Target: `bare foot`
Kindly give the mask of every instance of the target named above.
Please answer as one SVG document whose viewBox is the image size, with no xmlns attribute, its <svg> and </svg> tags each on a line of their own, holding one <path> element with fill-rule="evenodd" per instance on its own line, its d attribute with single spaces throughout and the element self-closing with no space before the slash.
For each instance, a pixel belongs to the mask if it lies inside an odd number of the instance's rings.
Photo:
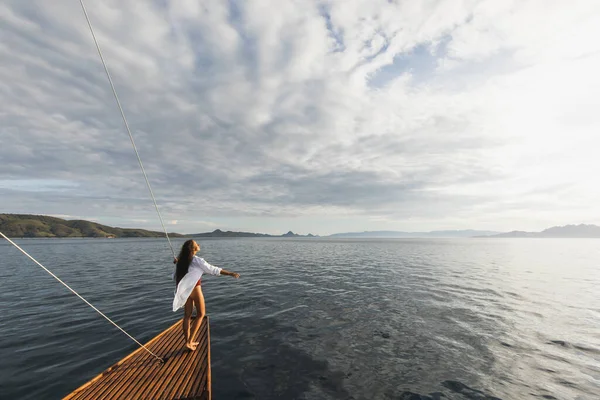
<svg viewBox="0 0 600 400">
<path fill-rule="evenodd" d="M 197 346 L 197 343 L 186 343 L 185 347 L 191 351 L 195 351 Z"/>
</svg>

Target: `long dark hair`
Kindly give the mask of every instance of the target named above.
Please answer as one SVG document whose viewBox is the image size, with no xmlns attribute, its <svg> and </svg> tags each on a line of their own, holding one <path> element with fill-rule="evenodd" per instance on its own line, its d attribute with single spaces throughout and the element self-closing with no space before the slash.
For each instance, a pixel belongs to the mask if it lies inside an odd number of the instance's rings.
<svg viewBox="0 0 600 400">
<path fill-rule="evenodd" d="M 178 259 L 176 266 L 176 284 L 187 274 L 189 267 L 194 255 L 194 240 L 189 239 L 182 246 Z"/>
</svg>

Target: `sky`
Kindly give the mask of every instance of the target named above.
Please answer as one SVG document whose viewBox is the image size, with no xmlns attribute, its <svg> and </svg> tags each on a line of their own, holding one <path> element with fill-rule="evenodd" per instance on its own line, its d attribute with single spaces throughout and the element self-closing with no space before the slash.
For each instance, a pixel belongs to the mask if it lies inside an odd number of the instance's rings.
<svg viewBox="0 0 600 400">
<path fill-rule="evenodd" d="M 557 225 L 600 222 L 600 154 L 600 2 L 595 0 L 392 1 L 368 0 L 190 0 L 168 1 L 102 0 L 85 3 L 167 229 L 171 232 L 194 233 L 218 229 L 282 234 L 290 230 L 301 234 L 377 230 L 425 231 L 443 229 L 540 230 Z M 69 219 L 86 219 L 113 226 L 162 229 L 82 11 L 77 0 L 1 0 L 0 15 L 0 212 L 52 215 Z"/>
</svg>

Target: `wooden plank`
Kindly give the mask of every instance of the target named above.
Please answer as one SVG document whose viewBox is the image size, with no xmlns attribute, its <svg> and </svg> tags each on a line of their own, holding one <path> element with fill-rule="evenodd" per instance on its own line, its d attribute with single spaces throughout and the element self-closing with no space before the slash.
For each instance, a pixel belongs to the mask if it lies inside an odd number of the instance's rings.
<svg viewBox="0 0 600 400">
<path fill-rule="evenodd" d="M 186 349 L 182 332 L 182 319 L 148 342 L 146 347 L 160 357 L 166 359 L 165 363 L 160 363 L 151 355 L 142 348 L 137 349 L 126 357 L 69 394 L 63 400 L 131 399 L 165 400 L 186 399 L 211 399 L 210 372 L 210 337 L 208 316 L 202 322 L 196 341 L 200 342 L 196 351 L 192 352 Z"/>
<path fill-rule="evenodd" d="M 199 386 L 205 385 L 204 391 L 208 393 L 208 398 L 210 398 L 212 393 L 210 383 L 211 374 L 210 359 L 210 346 L 207 346 L 207 360 L 206 364 L 202 364 L 199 373 L 191 376 L 191 382 L 190 386 L 186 387 L 184 394 L 188 397 L 193 397 L 195 391 L 197 391 Z M 207 324 L 206 340 L 210 343 L 210 327 L 208 323 Z"/>
<path fill-rule="evenodd" d="M 177 383 L 179 377 L 183 374 L 188 374 L 189 372 L 186 368 L 187 364 L 187 360 L 192 359 L 202 354 L 196 354 L 202 349 L 198 348 L 195 352 L 186 351 L 182 356 L 177 358 L 172 364 L 166 373 L 169 379 L 164 379 L 157 382 L 157 385 L 152 390 L 148 391 L 148 398 L 169 400 L 183 397 L 179 393 L 169 396 L 171 387 Z M 205 319 L 201 325 L 199 332 L 203 330 L 203 325 L 207 324 Z M 181 346 L 184 346 L 184 341 L 181 335 L 180 340 Z"/>
<path fill-rule="evenodd" d="M 189 375 L 189 381 L 182 388 L 182 394 L 185 399 L 206 399 L 210 400 L 211 398 L 210 382 L 203 381 L 203 379 L 207 379 L 210 375 L 211 366 L 210 362 L 210 325 L 208 316 L 207 315 L 206 330 L 206 336 L 205 340 L 209 343 L 205 350 L 207 359 L 207 363 L 198 363 L 192 374 Z M 195 393 L 203 393 L 198 397 Z"/>
<path fill-rule="evenodd" d="M 103 372 L 98 375 L 87 383 L 83 385 L 67 396 L 64 400 L 69 400 L 73 399 L 82 400 L 91 400 L 95 398 L 94 396 L 100 393 L 100 390 L 104 389 L 105 385 L 110 382 L 111 374 L 117 370 L 122 365 L 124 365 L 134 357 L 139 356 L 141 352 L 146 353 L 141 347 Z M 176 323 L 146 344 L 147 347 L 160 340 L 174 327 L 180 323 L 176 321 Z"/>
<path fill-rule="evenodd" d="M 145 370 L 139 370 L 139 373 L 131 377 L 128 384 L 130 393 L 135 397 L 136 393 L 140 392 L 144 386 L 143 387 L 143 382 L 148 380 L 151 377 L 155 377 L 160 371 L 162 366 L 160 363 L 156 362 Z M 177 334 L 176 329 L 162 336 L 161 340 L 156 343 L 156 348 L 153 347 L 149 349 L 156 354 L 166 354 L 170 348 L 170 343 L 173 339 L 173 336 Z M 108 392 L 106 398 L 108 399 L 112 398 Z"/>
<path fill-rule="evenodd" d="M 193 393 L 194 385 L 197 377 L 202 375 L 208 364 L 201 363 L 197 363 L 191 374 L 188 375 L 186 380 L 181 388 L 181 391 L 184 396 L 189 397 L 190 394 Z"/>
<path fill-rule="evenodd" d="M 141 350 L 129 360 L 127 364 L 121 365 L 119 373 L 112 371 L 101 381 L 96 384 L 94 389 L 89 391 L 84 400 L 110 399 L 115 397 L 112 391 L 117 391 L 121 388 L 127 373 L 134 369 L 139 363 L 145 363 L 149 366 L 154 365 L 160 365 L 155 359 L 142 349 L 138 349 Z M 155 339 L 158 339 L 153 343 L 149 344 L 148 348 L 156 354 L 157 346 L 168 344 L 168 338 L 171 334 L 169 329 Z"/>
<path fill-rule="evenodd" d="M 155 379 L 150 387 L 146 391 L 146 397 L 152 399 L 160 399 L 165 386 L 170 384 L 173 378 L 174 374 L 176 374 L 178 370 L 180 370 L 182 360 L 190 353 L 186 351 L 181 353 L 179 357 L 169 359 L 170 362 L 165 363 L 165 364 L 162 368 L 161 375 L 165 379 Z M 180 341 L 183 343 L 183 340 Z"/>
<path fill-rule="evenodd" d="M 126 390 L 130 393 L 136 393 L 132 384 L 136 381 L 136 377 L 140 375 L 145 375 L 154 369 L 160 369 L 162 364 L 149 354 L 144 351 L 138 355 L 136 359 L 132 359 L 133 365 L 130 365 L 127 371 L 121 370 L 120 374 L 116 376 L 112 380 L 107 380 L 105 390 L 101 393 L 95 396 L 94 399 L 102 400 L 106 399 L 108 400 L 121 397 Z M 163 344 L 162 349 L 168 349 L 177 331 L 169 331 L 154 344 L 158 345 Z M 149 350 L 160 356 L 156 348 L 152 345 Z M 145 359 L 140 358 L 146 355 L 149 356 Z"/>
<path fill-rule="evenodd" d="M 198 362 L 195 357 L 190 356 L 183 360 L 183 364 L 178 370 L 187 372 L 184 374 L 180 373 L 179 375 L 174 377 L 170 386 L 164 390 L 163 398 L 170 399 L 177 395 L 182 396 L 183 394 L 183 388 L 182 384 L 189 379 L 189 377 L 193 376 L 194 367 L 203 364 Z M 207 339 L 206 332 L 207 329 L 206 318 L 202 323 L 198 333 L 198 339 L 199 343 L 196 351 L 201 351 L 200 359 L 206 358 L 206 350 L 208 346 L 204 343 Z"/>
<path fill-rule="evenodd" d="M 207 317 L 207 331 L 206 335 L 207 339 L 207 359 L 206 363 L 207 375 L 206 389 L 204 392 L 206 395 L 206 399 L 211 400 L 212 392 L 212 385 L 211 366 L 211 362 L 210 329 L 209 322 Z"/>
<path fill-rule="evenodd" d="M 131 400 L 143 400 L 141 389 L 143 387 L 145 388 L 145 392 L 148 393 L 148 390 L 156 383 L 160 376 L 161 372 L 161 366 L 153 366 L 147 374 L 145 374 L 134 382 L 132 384 L 132 392 L 133 392 Z M 174 335 L 182 335 L 181 332 L 173 332 Z M 167 352 L 168 348 L 163 351 Z M 177 327 L 181 327 L 180 323 Z M 184 342 L 182 339 L 182 343 Z"/>
</svg>

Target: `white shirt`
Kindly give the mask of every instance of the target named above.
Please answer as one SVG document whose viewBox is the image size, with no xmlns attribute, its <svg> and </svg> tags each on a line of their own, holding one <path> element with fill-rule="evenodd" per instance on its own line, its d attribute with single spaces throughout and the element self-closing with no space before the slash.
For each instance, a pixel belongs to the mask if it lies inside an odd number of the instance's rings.
<svg viewBox="0 0 600 400">
<path fill-rule="evenodd" d="M 195 286 L 198 280 L 200 280 L 203 274 L 220 275 L 222 268 L 211 265 L 202 258 L 194 256 L 189 266 L 188 272 L 186 273 L 177 286 L 173 303 L 173 312 L 184 306 L 187 300 Z M 175 280 L 175 273 L 173 277 Z"/>
</svg>

